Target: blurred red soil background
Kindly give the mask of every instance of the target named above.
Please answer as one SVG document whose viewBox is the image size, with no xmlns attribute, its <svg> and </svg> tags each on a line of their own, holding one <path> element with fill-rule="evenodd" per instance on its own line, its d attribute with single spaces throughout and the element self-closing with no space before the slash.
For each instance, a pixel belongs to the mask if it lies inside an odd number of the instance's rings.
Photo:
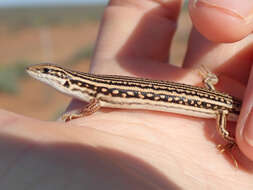
<svg viewBox="0 0 253 190">
<path fill-rule="evenodd" d="M 90 60 L 98 31 L 103 11 L 103 5 L 97 5 L 87 6 L 83 5 L 81 6 L 42 7 L 14 8 L 0 8 L 0 99 L 0 108 L 24 115 L 44 120 L 54 120 L 63 112 L 70 102 L 71 98 L 66 96 L 43 84 L 27 76 L 24 70 L 26 65 L 44 62 L 51 62 L 63 65 L 78 70 L 86 72 L 89 70 Z M 191 23 L 186 8 L 184 8 L 180 17 L 179 25 L 171 51 L 171 62 L 180 65 L 184 57 L 189 32 L 191 28 Z"/>
</svg>

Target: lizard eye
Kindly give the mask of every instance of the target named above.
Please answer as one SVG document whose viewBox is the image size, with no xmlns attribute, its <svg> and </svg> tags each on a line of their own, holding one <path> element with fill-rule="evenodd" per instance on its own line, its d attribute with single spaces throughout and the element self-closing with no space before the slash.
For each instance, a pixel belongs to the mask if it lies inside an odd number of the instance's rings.
<svg viewBox="0 0 253 190">
<path fill-rule="evenodd" d="M 48 73 L 49 71 L 49 69 L 47 68 L 43 68 L 42 72 L 44 73 Z"/>
</svg>

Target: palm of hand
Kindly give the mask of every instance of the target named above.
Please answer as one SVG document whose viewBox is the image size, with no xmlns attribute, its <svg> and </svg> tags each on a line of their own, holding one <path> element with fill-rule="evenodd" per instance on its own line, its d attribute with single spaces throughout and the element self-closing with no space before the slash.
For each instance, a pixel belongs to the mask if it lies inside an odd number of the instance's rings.
<svg viewBox="0 0 253 190">
<path fill-rule="evenodd" d="M 0 126 L 2 137 L 2 170 L 1 189 L 29 188 L 33 185 L 45 189 L 52 187 L 61 189 L 67 185 L 70 189 L 79 189 L 85 187 L 89 189 L 188 189 L 194 189 L 252 189 L 252 163 L 240 154 L 238 159 L 241 169 L 235 169 L 230 158 L 218 153 L 216 145 L 223 142 L 217 134 L 215 128 L 215 121 L 189 117 L 169 113 L 135 110 L 112 109 L 104 108 L 93 115 L 66 123 L 38 121 L 2 111 L 0 115 Z M 168 7 L 156 6 L 161 1 L 143 1 L 139 9 L 133 8 L 139 3 L 128 1 L 132 6 L 121 5 L 107 8 L 91 69 L 95 73 L 130 75 L 182 82 L 195 85 L 200 83 L 201 79 L 196 72 L 190 72 L 176 68 L 167 64 L 169 47 L 175 30 L 175 25 L 179 9 L 179 1 L 164 3 Z M 187 54 L 183 66 L 187 67 L 195 65 L 206 64 L 210 68 L 222 74 L 217 88 L 234 95 L 242 96 L 240 91 L 247 82 L 251 60 L 248 52 L 242 52 L 241 46 L 246 47 L 252 39 L 246 39 L 238 46 L 211 43 L 203 38 L 200 34 L 193 30 L 189 42 Z M 79 101 L 74 100 L 69 109 L 74 109 L 84 106 Z M 244 60 L 244 66 L 238 64 L 238 60 Z M 9 183 L 14 179 L 19 179 L 18 183 Z M 111 5 L 118 1 L 112 1 Z M 228 61 L 229 57 L 234 57 Z"/>
<path fill-rule="evenodd" d="M 129 188 L 136 187 L 137 184 L 145 188 L 155 189 L 161 186 L 165 189 L 171 187 L 176 189 L 180 187 L 182 176 L 184 176 L 183 182 L 193 187 L 194 185 L 203 187 L 208 186 L 215 188 L 222 177 L 223 184 L 219 184 L 225 189 L 234 185 L 228 181 L 232 178 L 238 179 L 248 187 L 251 176 L 244 171 L 251 171 L 250 162 L 239 151 L 234 152 L 242 170 L 238 173 L 229 154 L 225 155 L 218 152 L 216 145 L 224 142 L 216 131 L 216 121 L 199 118 L 194 118 L 176 114 L 151 111 L 103 108 L 89 117 L 72 120 L 71 124 L 78 125 L 84 128 L 96 129 L 94 131 L 102 132 L 106 137 L 96 138 L 96 146 L 103 156 L 104 154 L 116 167 L 120 167 L 124 172 L 121 173 L 123 178 L 130 178 L 135 181 Z M 192 84 L 202 81 L 197 71 L 189 71 L 173 67 L 173 66 L 149 62 L 149 65 L 161 66 L 163 71 L 168 74 L 166 80 L 181 81 Z M 81 102 L 75 100 L 69 108 L 75 110 L 84 106 Z M 135 60 L 130 57 L 131 63 L 137 67 L 148 61 L 143 60 Z M 151 184 L 142 183 L 142 180 L 147 175 Z M 191 176 L 199 176 L 198 182 Z M 138 69 L 135 69 L 135 75 L 138 75 Z M 230 123 L 231 127 L 235 127 L 234 123 Z M 155 75 L 154 70 L 150 76 Z M 223 83 L 231 80 L 225 79 Z M 115 58 L 111 63 L 116 63 Z M 145 69 L 149 71 L 150 70 L 147 66 Z M 109 67 L 108 71 L 111 73 L 111 69 Z M 128 173 L 134 172 L 134 175 Z M 142 68 L 141 72 L 144 72 Z"/>
</svg>

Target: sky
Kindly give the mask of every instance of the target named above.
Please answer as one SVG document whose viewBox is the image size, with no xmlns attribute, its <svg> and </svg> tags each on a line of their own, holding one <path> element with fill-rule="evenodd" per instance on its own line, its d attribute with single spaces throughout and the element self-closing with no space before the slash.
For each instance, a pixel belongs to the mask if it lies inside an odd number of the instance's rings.
<svg viewBox="0 0 253 190">
<path fill-rule="evenodd" d="M 71 4 L 90 3 L 101 3 L 105 4 L 109 1 L 107 0 L 0 0 L 0 7 L 9 6 L 25 6 L 30 5 L 28 6 L 37 5 L 41 5 L 60 4 Z"/>
</svg>

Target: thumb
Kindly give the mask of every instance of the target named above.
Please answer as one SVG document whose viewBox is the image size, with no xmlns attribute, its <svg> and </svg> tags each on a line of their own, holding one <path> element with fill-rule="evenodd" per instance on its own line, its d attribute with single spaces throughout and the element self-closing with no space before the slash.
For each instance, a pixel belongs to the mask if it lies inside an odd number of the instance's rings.
<svg viewBox="0 0 253 190">
<path fill-rule="evenodd" d="M 253 67 L 252 67 L 250 76 L 245 94 L 244 99 L 243 105 L 241 111 L 238 122 L 236 130 L 236 135 L 237 143 L 242 152 L 250 159 L 253 160 Z"/>
<path fill-rule="evenodd" d="M 208 39 L 212 41 L 219 42 L 234 42 L 244 38 L 248 35 L 253 31 L 253 16 L 252 12 L 253 6 L 253 1 L 251 0 L 237 1 L 239 0 L 189 0 L 189 12 L 191 16 L 194 25 L 200 33 Z"/>
</svg>

